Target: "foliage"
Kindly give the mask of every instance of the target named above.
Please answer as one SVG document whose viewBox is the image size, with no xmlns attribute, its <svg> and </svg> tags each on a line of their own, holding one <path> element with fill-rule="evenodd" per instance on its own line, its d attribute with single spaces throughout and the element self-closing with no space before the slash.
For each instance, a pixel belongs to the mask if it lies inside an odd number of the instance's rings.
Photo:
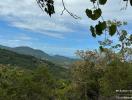
<svg viewBox="0 0 132 100">
<path fill-rule="evenodd" d="M 112 41 L 112 40 L 108 38 L 103 41 L 99 41 L 100 46 L 101 44 L 100 49 L 103 51 L 104 46 L 105 48 L 109 48 L 113 50 L 113 51 L 117 51 L 119 52 L 121 56 L 121 60 L 125 61 L 125 58 L 127 61 L 127 55 L 128 57 L 131 51 L 132 42 L 131 35 L 131 34 L 128 33 L 127 30 L 122 29 L 123 25 L 124 26 L 128 24 L 126 22 L 116 21 L 117 20 L 112 21 L 108 20 L 110 21 L 107 21 L 107 26 L 110 26 L 115 25 L 117 30 L 117 36 L 116 36 L 118 40 L 118 44 L 116 40 L 116 43 Z M 114 26 L 113 28 L 109 29 L 111 28 L 108 29 L 110 33 L 110 29 L 111 31 L 110 35 L 113 35 L 114 31 L 113 33 L 112 30 L 115 31 L 114 28 L 115 30 Z"/>
<path fill-rule="evenodd" d="M 54 1 L 52 0 L 36 0 L 40 8 L 43 10 L 50 16 L 55 13 L 54 6 Z"/>
<path fill-rule="evenodd" d="M 50 100 L 48 99 L 52 98 L 55 85 L 54 87 L 54 81 L 51 76 L 48 72 L 44 67 L 40 67 L 35 70 L 26 70 L 18 68 L 14 68 L 10 66 L 11 67 L 7 66 L 0 65 L 0 100 Z"/>
<path fill-rule="evenodd" d="M 112 97 L 116 95 L 116 90 L 124 89 L 127 90 L 132 89 L 132 64 L 130 61 L 126 62 L 121 62 L 120 60 L 120 56 L 112 51 L 108 49 L 104 49 L 105 52 L 91 51 L 77 51 L 77 54 L 83 59 L 73 64 L 73 66 L 69 69 L 71 73 L 65 72 L 66 69 L 60 70 L 61 69 L 56 69 L 56 65 L 53 64 L 49 62 L 45 63 L 47 64 L 40 65 L 40 64 L 35 68 L 33 69 L 27 68 L 11 65 L 0 65 L 0 100 L 54 100 L 97 100 L 103 98 L 102 100 L 107 100 L 108 97 Z M 58 74 L 62 71 L 63 74 Z M 64 75 L 69 77 L 62 77 Z"/>
<path fill-rule="evenodd" d="M 119 62 L 120 61 L 115 61 L 111 62 L 108 66 L 107 68 L 106 66 L 105 72 L 103 76 L 100 80 L 100 83 L 102 95 L 107 96 L 115 96 L 116 94 L 116 90 L 127 90 L 132 89 L 132 64 Z"/>
<path fill-rule="evenodd" d="M 93 100 L 97 100 L 97 99 L 99 96 L 99 80 L 98 80 L 101 76 L 103 74 L 101 69 L 100 69 L 96 67 L 95 67 L 94 63 L 89 62 L 85 61 L 84 62 L 80 62 L 76 63 L 77 64 L 73 66 L 72 72 L 73 82 L 76 86 L 75 90 L 76 90 L 77 93 L 78 91 L 80 98 L 79 96 L 79 100 L 90 100 L 88 99 Z"/>
<path fill-rule="evenodd" d="M 108 0 L 90 0 L 93 4 L 93 8 L 89 9 L 85 9 L 87 10 L 85 11 L 87 16 L 92 20 L 98 20 L 100 17 L 102 20 L 103 21 L 99 21 L 97 25 L 95 27 L 91 26 L 90 27 L 91 32 L 93 37 L 96 37 L 96 35 L 101 35 L 106 32 L 102 32 L 105 31 L 108 29 L 109 30 L 109 34 L 110 36 L 114 36 L 117 31 L 118 33 L 117 26 L 119 26 L 115 23 L 111 23 L 110 27 L 108 24 L 105 23 L 108 21 L 104 20 L 104 19 L 102 15 L 102 11 L 100 6 L 103 5 L 105 5 L 106 4 Z M 129 1 L 131 5 L 132 0 L 123 0 L 126 4 L 126 9 L 128 5 L 128 1 Z"/>
<path fill-rule="evenodd" d="M 102 32 L 108 28 L 109 30 L 109 35 L 111 36 L 115 35 L 115 34 L 117 31 L 117 25 L 115 24 L 110 25 L 112 26 L 107 26 L 106 21 L 103 17 L 102 14 L 103 13 L 101 7 L 103 5 L 107 5 L 105 4 L 109 1 L 107 0 L 90 0 L 89 3 L 90 1 L 93 5 L 93 7 L 91 8 L 87 8 L 85 12 L 89 19 L 90 18 L 91 20 L 95 20 L 94 21 L 99 19 L 100 17 L 102 20 L 103 21 L 99 21 L 97 25 L 95 27 L 91 26 L 90 27 L 91 33 L 92 31 L 92 36 L 95 37 L 97 36 L 95 35 L 100 35 L 104 33 Z M 51 15 L 55 13 L 54 8 L 54 0 L 37 0 L 37 2 L 41 9 L 45 11 L 45 12 L 51 16 Z M 72 17 L 76 19 L 80 19 L 81 18 L 75 15 L 69 11 L 67 9 L 65 6 L 64 1 L 62 0 L 62 2 L 64 9 L 62 12 L 62 15 L 65 10 L 72 16 Z M 124 0 L 122 1 L 127 4 L 126 5 L 124 8 L 125 10 L 127 7 L 129 2 L 132 7 L 132 0 Z"/>
<path fill-rule="evenodd" d="M 87 8 L 85 12 L 88 18 L 94 21 L 102 19 L 102 21 L 98 21 L 97 25 L 89 27 L 93 37 L 101 36 L 103 34 L 111 36 L 118 35 L 119 43 L 115 45 L 111 44 L 114 42 L 107 38 L 103 41 L 99 41 L 100 45 L 101 52 L 95 51 L 77 51 L 77 55 L 78 55 L 83 59 L 74 64 L 71 68 L 71 78 L 67 69 L 60 67 L 48 61 L 38 59 L 32 56 L 28 56 L 9 51 L 8 50 L 0 49 L 0 64 L 5 64 L 0 66 L 0 100 L 97 100 L 103 97 L 105 98 L 101 100 L 107 100 L 107 97 L 111 97 L 116 96 L 116 91 L 121 89 L 128 90 L 132 89 L 132 65 L 131 61 L 132 59 L 128 60 L 128 57 L 132 57 L 132 51 L 131 47 L 132 41 L 132 35 L 128 34 L 126 30 L 118 29 L 122 26 L 126 25 L 128 23 L 114 20 L 115 21 L 109 21 L 111 20 L 106 21 L 103 19 L 101 5 L 105 5 L 108 0 L 89 0 L 93 4 L 93 8 Z M 40 8 L 44 11 L 50 16 L 55 13 L 54 6 L 54 0 L 36 0 Z M 75 18 L 80 18 L 73 14 L 68 11 L 65 6 L 63 0 L 62 0 L 64 8 L 63 13 L 65 9 L 69 14 Z M 127 5 L 129 1 L 132 7 L 132 0 L 123 0 Z M 115 53 L 115 50 L 112 49 L 119 49 L 119 52 Z"/>
<path fill-rule="evenodd" d="M 74 94 L 79 98 L 75 100 L 96 100 L 101 99 L 106 100 L 109 98 L 115 97 L 116 95 L 116 90 L 128 90 L 132 89 L 132 64 L 130 61 L 126 62 L 121 62 L 120 59 L 120 55 L 119 57 L 118 53 L 114 53 L 114 52 L 108 49 L 104 49 L 105 51 L 106 52 L 88 51 L 77 51 L 77 53 L 82 59 L 82 61 L 78 62 L 75 63 L 72 68 L 72 85 L 73 83 L 75 87 L 73 88 L 75 93 Z"/>
</svg>

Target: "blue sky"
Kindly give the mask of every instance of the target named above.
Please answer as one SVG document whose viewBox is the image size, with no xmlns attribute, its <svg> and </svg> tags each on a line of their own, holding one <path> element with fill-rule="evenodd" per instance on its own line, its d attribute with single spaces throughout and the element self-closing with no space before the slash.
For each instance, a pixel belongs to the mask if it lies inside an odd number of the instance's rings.
<svg viewBox="0 0 132 100">
<path fill-rule="evenodd" d="M 68 9 L 82 18 L 81 20 L 76 20 L 74 19 L 65 12 L 64 15 L 60 15 L 63 8 L 61 2 L 61 0 L 55 0 L 56 14 L 51 17 L 51 18 L 41 11 L 40 9 L 35 2 L 37 0 L 2 0 L 4 1 L 0 1 L 0 44 L 12 47 L 21 46 L 29 46 L 38 49 L 40 49 L 50 54 L 58 54 L 68 56 L 74 56 L 75 51 L 79 49 L 86 49 L 97 49 L 98 47 L 98 40 L 102 39 L 102 37 L 96 39 L 91 36 L 89 31 L 89 27 L 91 24 L 94 25 L 94 22 L 87 18 L 84 12 L 86 8 L 90 8 L 92 7 L 87 0 L 82 2 L 82 0 L 66 0 L 65 2 Z M 114 3 L 108 2 L 107 5 L 102 7 L 103 11 L 103 15 L 105 19 L 117 19 L 125 21 L 129 21 L 127 28 L 130 32 L 131 30 L 131 25 L 132 19 L 131 10 L 132 8 L 128 7 L 127 10 L 123 11 L 119 10 L 125 5 L 123 3 L 119 2 L 121 0 L 110 0 Z"/>
</svg>

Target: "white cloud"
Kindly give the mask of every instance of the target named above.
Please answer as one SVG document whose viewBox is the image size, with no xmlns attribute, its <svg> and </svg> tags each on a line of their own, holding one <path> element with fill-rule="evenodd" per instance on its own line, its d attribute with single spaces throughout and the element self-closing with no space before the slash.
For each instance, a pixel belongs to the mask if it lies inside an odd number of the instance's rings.
<svg viewBox="0 0 132 100">
<path fill-rule="evenodd" d="M 35 32 L 42 33 L 42 34 L 58 38 L 62 37 L 63 34 L 59 32 L 67 33 L 65 32 L 73 32 L 73 30 L 65 25 L 60 21 L 54 17 L 55 18 L 49 18 L 49 16 L 43 13 L 36 3 L 35 0 L 24 0 L 20 1 L 16 0 L 3 0 L 5 1 L 0 1 L 0 16 L 4 19 L 9 21 L 9 25 L 24 29 L 27 29 Z M 47 31 L 54 31 L 52 32 L 48 32 L 47 34 Z"/>
<path fill-rule="evenodd" d="M 32 42 L 28 41 L 26 41 L 18 39 L 10 39 L 6 40 L 4 39 L 0 39 L 0 43 L 3 45 L 11 47 L 16 47 L 21 45 L 21 44 L 25 46 L 31 46 L 32 44 Z"/>
<path fill-rule="evenodd" d="M 87 18 L 85 14 L 85 10 L 86 8 L 90 8 L 92 7 L 88 0 L 83 1 L 81 0 L 65 0 L 65 3 L 68 9 L 72 12 L 76 14 L 81 17 L 82 17 L 82 20 L 75 20 L 69 15 L 65 12 L 62 16 L 60 15 L 63 8 L 61 1 L 62 0 L 55 0 L 55 2 L 56 14 L 51 18 L 47 15 L 41 11 L 36 2 L 36 0 L 1 0 L 0 3 L 0 17 L 5 20 L 9 21 L 9 25 L 12 26 L 20 28 L 29 30 L 35 32 L 39 33 L 53 37 L 58 38 L 63 38 L 70 32 L 74 32 L 75 30 L 70 26 L 88 26 L 94 23 Z M 122 6 L 122 5 L 119 1 L 121 0 L 110 0 L 107 4 L 106 6 L 102 6 L 104 12 L 103 13 L 105 19 L 111 18 L 113 19 L 117 19 L 131 21 L 132 19 L 131 10 L 130 6 L 126 11 L 120 11 L 120 9 Z"/>
</svg>

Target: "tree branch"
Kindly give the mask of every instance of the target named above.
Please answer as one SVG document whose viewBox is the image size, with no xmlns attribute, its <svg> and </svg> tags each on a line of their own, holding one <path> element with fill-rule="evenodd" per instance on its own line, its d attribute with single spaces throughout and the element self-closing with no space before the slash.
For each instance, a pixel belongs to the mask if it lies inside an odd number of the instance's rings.
<svg viewBox="0 0 132 100">
<path fill-rule="evenodd" d="M 75 19 L 81 19 L 81 17 L 77 16 L 77 15 L 72 13 L 67 9 L 65 5 L 64 0 L 62 0 L 63 9 L 61 15 L 63 15 L 64 11 L 65 11 L 71 16 Z"/>
</svg>

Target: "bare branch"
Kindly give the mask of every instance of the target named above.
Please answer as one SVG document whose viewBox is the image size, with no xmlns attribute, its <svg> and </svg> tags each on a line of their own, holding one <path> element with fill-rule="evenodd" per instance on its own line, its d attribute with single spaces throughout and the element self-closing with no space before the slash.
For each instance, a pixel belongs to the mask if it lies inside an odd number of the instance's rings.
<svg viewBox="0 0 132 100">
<path fill-rule="evenodd" d="M 64 0 L 62 0 L 63 9 L 61 15 L 63 15 L 64 11 L 65 11 L 71 16 L 75 19 L 81 19 L 81 17 L 77 16 L 77 15 L 72 13 L 67 9 L 65 5 Z"/>
<path fill-rule="evenodd" d="M 42 11 L 45 12 L 40 3 L 38 0 L 36 0 L 37 3 Z"/>
</svg>

